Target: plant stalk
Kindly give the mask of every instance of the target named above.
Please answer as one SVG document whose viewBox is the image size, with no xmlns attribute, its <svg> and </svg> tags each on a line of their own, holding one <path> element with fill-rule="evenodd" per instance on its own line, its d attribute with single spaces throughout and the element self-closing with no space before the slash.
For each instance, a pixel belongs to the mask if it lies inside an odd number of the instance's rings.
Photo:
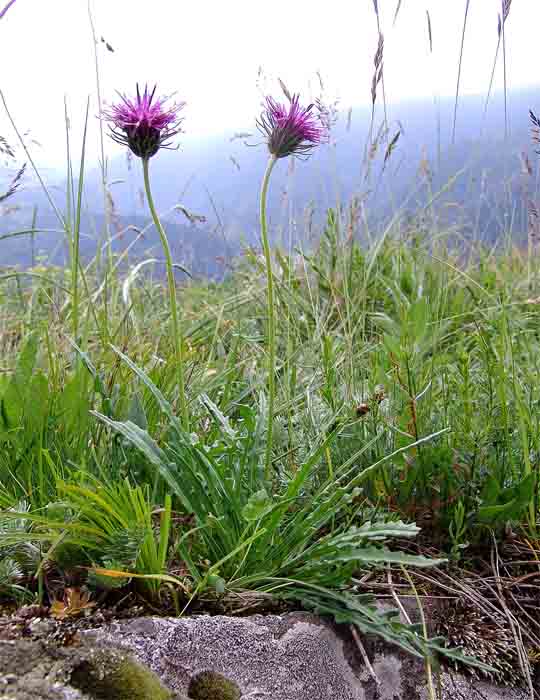
<svg viewBox="0 0 540 700">
<path fill-rule="evenodd" d="M 273 154 L 269 160 L 262 182 L 260 201 L 260 217 L 261 235 L 267 275 L 267 334 L 268 356 L 268 422 L 265 461 L 265 475 L 267 482 L 271 477 L 272 443 L 275 393 L 275 355 L 276 355 L 274 302 L 273 279 L 271 252 L 268 237 L 266 208 L 268 188 L 271 174 L 277 159 Z"/>
<path fill-rule="evenodd" d="M 184 367 L 184 346 L 181 326 L 179 322 L 176 297 L 176 289 L 171 251 L 167 237 L 156 210 L 151 191 L 149 172 L 149 158 L 142 158 L 146 196 L 153 221 L 159 234 L 165 257 L 167 276 L 169 299 L 171 310 L 171 315 L 176 364 L 177 366 L 180 410 L 182 426 L 186 432 L 189 432 L 190 424 L 188 408 L 185 388 Z"/>
</svg>

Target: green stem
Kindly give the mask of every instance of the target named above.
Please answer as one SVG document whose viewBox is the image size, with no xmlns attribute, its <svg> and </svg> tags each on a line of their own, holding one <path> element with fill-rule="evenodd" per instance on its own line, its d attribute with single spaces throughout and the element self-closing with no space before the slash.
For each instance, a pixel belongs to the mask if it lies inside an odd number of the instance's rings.
<svg viewBox="0 0 540 700">
<path fill-rule="evenodd" d="M 172 258 L 168 240 L 156 210 L 151 191 L 149 173 L 149 158 L 142 158 L 146 195 L 152 218 L 160 237 L 165 257 L 171 315 L 175 354 L 178 374 L 179 400 L 182 425 L 185 431 L 189 433 L 189 415 L 185 389 L 184 370 L 183 338 L 181 334 L 181 327 L 179 323 L 176 298 L 176 288 Z"/>
<path fill-rule="evenodd" d="M 266 212 L 267 195 L 270 177 L 277 158 L 272 155 L 267 165 L 262 184 L 260 202 L 260 218 L 261 234 L 267 274 L 267 329 L 268 359 L 268 422 L 265 461 L 265 476 L 268 481 L 271 477 L 272 443 L 274 410 L 275 388 L 275 323 L 272 264 L 270 247 L 268 238 Z"/>
</svg>

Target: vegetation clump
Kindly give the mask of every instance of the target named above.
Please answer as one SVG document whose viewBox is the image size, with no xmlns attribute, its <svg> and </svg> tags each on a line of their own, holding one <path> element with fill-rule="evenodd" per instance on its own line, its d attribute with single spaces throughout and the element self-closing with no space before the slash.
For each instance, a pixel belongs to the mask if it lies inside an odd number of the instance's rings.
<svg viewBox="0 0 540 700">
<path fill-rule="evenodd" d="M 7 599 L 36 603 L 60 619 L 85 616 L 104 600 L 136 592 L 155 610 L 178 613 L 226 598 L 245 610 L 243 595 L 290 602 L 387 639 L 419 657 L 444 654 L 458 661 L 463 655 L 375 606 L 374 590 L 395 598 L 393 580 L 431 594 L 438 584 L 435 566 L 450 578 L 488 570 L 508 598 L 514 585 L 500 586 L 500 572 L 523 583 L 531 573 L 519 567 L 537 563 L 540 537 L 540 338 L 539 211 L 525 185 L 529 224 L 526 247 L 509 235 L 493 246 L 464 238 L 467 225 L 443 224 L 457 176 L 436 192 L 427 154 L 421 162 L 418 212 L 401 207 L 384 226 L 373 228 L 365 197 L 380 192 L 402 129 L 390 141 L 388 121 L 374 128 L 379 83 L 384 95 L 384 40 L 380 30 L 372 89 L 372 116 L 362 169 L 366 192 L 308 219 L 304 236 L 292 217 L 288 252 L 274 245 L 267 212 L 270 178 L 278 160 L 306 156 L 330 139 L 332 115 L 319 99 L 306 106 L 281 83 L 283 102 L 267 96 L 258 123 L 270 153 L 258 206 L 263 258 L 250 246 L 224 282 L 184 281 L 179 304 L 180 265 L 154 202 L 150 169 L 182 131 L 184 102 L 172 102 L 147 88 L 101 112 L 100 127 L 108 120 L 114 139 L 140 158 L 150 224 L 137 232 L 138 241 L 152 225 L 160 237 L 167 281 L 142 274 L 162 262 L 152 254 L 137 262 L 130 258 L 131 243 L 121 250 L 122 228 L 111 239 L 111 225 L 118 224 L 102 137 L 103 228 L 94 258 L 82 260 L 87 114 L 77 176 L 68 140 L 66 207 L 62 213 L 30 159 L 60 228 L 42 230 L 65 237 L 69 264 L 0 271 L 0 592 Z M 153 681 L 120 660 L 115 671 L 98 678 L 90 665 L 75 676 L 107 694 L 110 681 L 142 686 Z M 29 235 L 33 249 L 38 228 L 35 211 L 30 226 L 0 236 L 0 242 Z M 24 164 L 0 198 L 2 204 L 21 190 Z M 525 615 L 531 630 L 523 637 L 539 639 L 540 621 L 537 610 Z M 516 560 L 500 562 L 500 546 L 511 538 Z M 15 153 L 2 135 L 0 152 L 14 166 Z M 524 602 L 512 593 L 512 601 L 497 600 L 505 610 Z M 236 693 L 228 680 L 215 681 L 226 695 Z M 534 170 L 525 156 L 523 178 L 531 178 Z M 513 211 L 500 217 L 503 227 L 515 219 Z M 531 113 L 535 142 L 540 121 Z M 26 137 L 15 128 L 27 155 Z"/>
<path fill-rule="evenodd" d="M 198 674 L 191 680 L 188 691 L 188 697 L 194 700 L 240 700 L 241 692 L 236 684 L 222 675 L 218 673 L 210 671 L 205 671 Z"/>
<path fill-rule="evenodd" d="M 520 687 L 524 684 L 525 679 L 521 666 L 515 636 L 504 617 L 499 614 L 491 617 L 468 604 L 446 605 L 435 617 L 434 621 L 438 632 L 444 637 L 449 645 L 462 648 L 466 653 L 484 662 L 491 670 L 466 669 L 470 673 L 481 678 L 486 678 L 493 682 Z"/>
<path fill-rule="evenodd" d="M 71 671 L 70 682 L 73 686 L 86 693 L 95 700 L 148 700 L 173 700 L 174 696 L 171 691 L 165 688 L 154 673 L 123 654 L 108 649 L 94 651 Z"/>
<path fill-rule="evenodd" d="M 0 666 L 9 690 L 9 696 L 22 700 L 38 698 L 53 700 L 62 697 L 84 697 L 93 700 L 185 700 L 164 687 L 153 672 L 135 661 L 127 654 L 114 650 L 83 644 L 76 644 L 69 646 L 59 646 L 53 638 L 39 641 L 18 640 L 0 641 Z"/>
</svg>

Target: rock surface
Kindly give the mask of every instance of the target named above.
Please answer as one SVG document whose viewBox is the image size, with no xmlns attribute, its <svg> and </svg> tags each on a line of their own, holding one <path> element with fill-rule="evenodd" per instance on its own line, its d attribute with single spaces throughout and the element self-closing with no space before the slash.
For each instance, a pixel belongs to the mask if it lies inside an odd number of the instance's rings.
<svg viewBox="0 0 540 700">
<path fill-rule="evenodd" d="M 149 669 L 136 662 L 127 653 L 87 644 L 64 647 L 59 647 L 49 642 L 21 640 L 11 641 L 0 641 L 0 698 L 7 700 L 97 700 L 111 698 L 118 700 L 186 700 L 184 696 L 167 689 Z"/>
<path fill-rule="evenodd" d="M 210 671 L 219 673 L 238 684 L 243 700 L 429 700 L 423 663 L 378 644 L 365 643 L 372 660 L 372 673 L 368 670 L 356 645 L 346 629 L 337 629 L 329 623 L 310 615 L 297 613 L 281 616 L 255 616 L 247 618 L 222 617 L 172 618 L 144 618 L 113 624 L 107 628 L 85 633 L 93 642 L 117 649 L 129 650 L 138 660 L 151 668 L 168 687 L 182 693 L 188 693 L 191 680 L 199 674 Z M 501 688 L 444 671 L 440 678 L 441 700 L 524 700 L 529 696 L 525 691 Z M 222 700 L 217 694 L 213 700 Z"/>
<path fill-rule="evenodd" d="M 64 647 L 50 631 L 59 625 L 49 619 L 37 620 L 27 630 L 34 638 L 9 637 L 0 642 L 0 698 L 7 700 L 148 700 L 363 700 L 429 700 L 424 664 L 375 639 L 362 638 L 362 652 L 347 627 L 339 627 L 305 612 L 279 616 L 166 618 L 139 618 L 115 622 L 92 629 L 81 629 L 73 642 Z M 434 682 L 442 700 L 524 700 L 530 696 L 522 690 L 501 688 L 454 673 L 443 672 Z M 370 658 L 370 668 L 364 660 L 365 653 Z"/>
</svg>

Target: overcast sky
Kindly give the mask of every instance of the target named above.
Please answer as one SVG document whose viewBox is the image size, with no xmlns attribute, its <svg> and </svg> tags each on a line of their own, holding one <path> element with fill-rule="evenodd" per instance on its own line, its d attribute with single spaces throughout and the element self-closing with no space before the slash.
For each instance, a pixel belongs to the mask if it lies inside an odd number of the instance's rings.
<svg viewBox="0 0 540 700">
<path fill-rule="evenodd" d="M 175 91 L 188 102 L 186 126 L 190 138 L 246 128 L 258 109 L 257 70 L 261 66 L 269 77 L 281 76 L 291 89 L 302 89 L 309 98 L 310 85 L 316 87 L 315 72 L 321 71 L 330 98 L 339 97 L 342 107 L 369 103 L 377 30 L 372 0 L 97 0 L 91 2 L 98 39 L 103 36 L 115 51 L 98 44 L 103 96 L 111 100 L 115 90 L 132 91 L 135 81 L 157 81 L 163 93 Z M 62 164 L 64 157 L 64 94 L 68 95 L 75 138 L 88 93 L 92 98 L 91 115 L 97 114 L 94 61 L 87 0 L 17 0 L 0 22 L 0 84 L 19 127 L 32 133 L 45 147 L 35 155 L 45 163 Z M 398 0 L 379 0 L 385 47 L 386 94 L 390 101 L 434 95 L 454 94 L 465 0 L 403 0 L 395 27 L 392 20 Z M 497 16 L 500 0 L 471 0 L 465 47 L 462 83 L 462 93 L 486 93 L 497 40 Z M 540 2 L 536 0 L 513 0 L 507 25 L 508 83 L 512 88 L 540 84 L 540 68 L 536 49 L 540 27 Z M 92 118 L 88 156 L 97 155 L 97 119 Z M 426 9 L 430 11 L 433 36 L 433 55 L 429 54 Z M 0 135 L 10 133 L 3 112 L 0 116 Z M 502 63 L 497 70 L 496 87 L 502 86 Z M 1 9 L 7 0 L 0 0 Z"/>
</svg>

